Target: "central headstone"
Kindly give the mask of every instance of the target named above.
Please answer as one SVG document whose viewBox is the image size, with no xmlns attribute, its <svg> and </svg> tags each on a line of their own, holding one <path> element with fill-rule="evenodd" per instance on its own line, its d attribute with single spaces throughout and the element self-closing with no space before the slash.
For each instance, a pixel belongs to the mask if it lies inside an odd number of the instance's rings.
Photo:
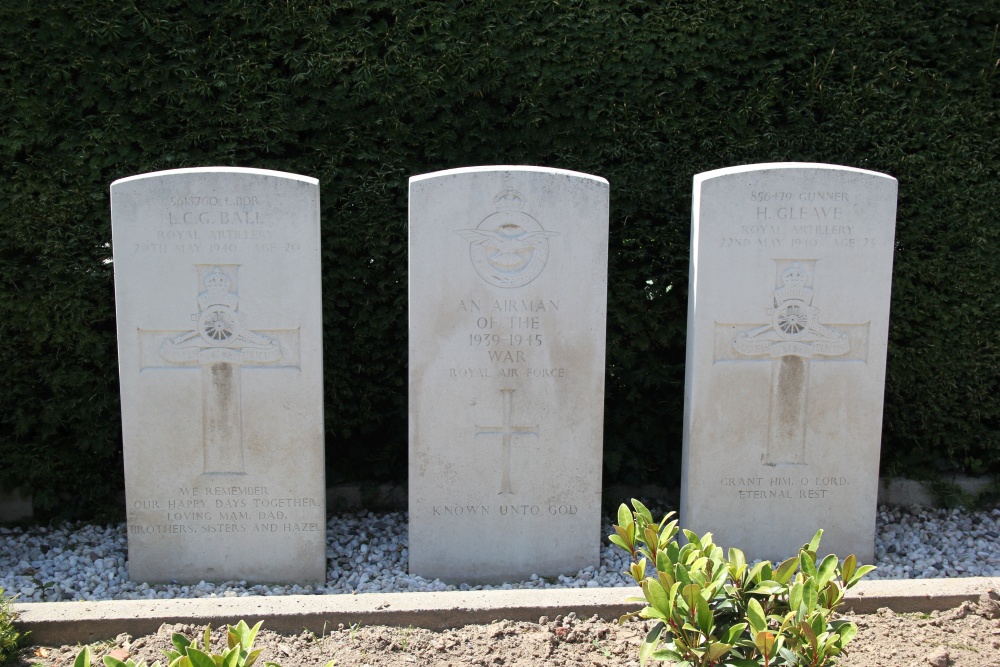
<svg viewBox="0 0 1000 667">
<path fill-rule="evenodd" d="M 606 179 L 564 170 L 516 166 L 462 168 L 410 178 L 409 250 L 410 466 L 409 473 L 410 573 L 455 582 L 495 582 L 572 573 L 599 560 L 609 195 Z"/>
<path fill-rule="evenodd" d="M 201 580 L 316 583 L 326 581 L 325 516 L 318 182 L 312 178 L 272 171 L 235 168 L 199 168 L 152 173 L 121 179 L 111 185 L 113 241 L 125 468 L 130 578 L 136 581 L 197 583 Z"/>
<path fill-rule="evenodd" d="M 681 525 L 700 533 L 711 531 L 720 544 L 742 548 L 750 558 L 785 559 L 823 527 L 822 551 L 873 561 L 875 523 L 897 186 L 894 178 L 874 172 L 822 164 L 779 163 L 736 167 L 698 174 L 694 180 L 681 510 Z"/>
</svg>

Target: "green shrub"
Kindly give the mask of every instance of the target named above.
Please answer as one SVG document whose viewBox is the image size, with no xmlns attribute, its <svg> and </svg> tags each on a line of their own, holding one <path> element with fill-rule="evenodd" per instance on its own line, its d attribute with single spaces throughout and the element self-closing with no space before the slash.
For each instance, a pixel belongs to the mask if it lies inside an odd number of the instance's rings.
<svg viewBox="0 0 1000 667">
<path fill-rule="evenodd" d="M 700 537 L 685 529 L 686 544 L 679 547 L 677 521 L 668 521 L 672 512 L 655 524 L 647 507 L 633 498 L 634 512 L 622 503 L 611 542 L 629 552 L 633 560 L 628 573 L 641 585 L 644 597 L 631 599 L 647 606 L 620 619 L 637 616 L 658 621 L 643 641 L 638 654 L 643 665 L 650 659 L 669 660 L 696 667 L 753 667 L 773 665 L 832 665 L 858 631 L 853 623 L 833 619 L 833 611 L 842 604 L 844 592 L 875 567 L 858 565 L 853 554 L 840 562 L 832 553 L 817 563 L 817 550 L 823 531 L 819 530 L 797 555 L 775 567 L 766 560 L 750 567 L 740 549 L 730 548 L 727 554 L 713 542 L 710 532 Z M 647 566 L 656 568 L 653 574 L 646 575 Z"/>
<path fill-rule="evenodd" d="M 0 666 L 16 662 L 20 648 L 26 644 L 29 633 L 22 633 L 15 626 L 17 616 L 12 608 L 12 598 L 6 596 L 3 588 L 0 588 Z"/>
</svg>

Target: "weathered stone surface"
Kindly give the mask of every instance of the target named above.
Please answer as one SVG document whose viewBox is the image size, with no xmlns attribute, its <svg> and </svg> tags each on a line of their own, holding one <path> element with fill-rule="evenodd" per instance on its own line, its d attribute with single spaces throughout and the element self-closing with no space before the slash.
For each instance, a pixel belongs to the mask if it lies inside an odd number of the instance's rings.
<svg viewBox="0 0 1000 667">
<path fill-rule="evenodd" d="M 599 555 L 609 188 L 605 179 L 563 170 L 504 166 L 457 169 L 413 177 L 410 181 L 409 262 L 410 442 L 410 572 L 451 581 L 512 581 L 532 575 L 553 576 L 597 564 Z"/>
<path fill-rule="evenodd" d="M 825 530 L 821 551 L 873 560 L 881 427 L 897 189 L 896 179 L 878 173 L 824 164 L 777 163 L 721 169 L 697 175 L 694 180 L 681 509 L 681 524 L 697 532 L 712 531 L 720 545 L 742 547 L 751 558 L 783 559 L 794 554 L 820 527 Z"/>
<path fill-rule="evenodd" d="M 113 238 L 126 486 L 130 578 L 148 582 L 222 580 L 261 582 L 320 582 L 326 580 L 321 321 L 318 182 L 312 178 L 272 171 L 236 168 L 196 168 L 144 174 L 119 180 L 111 185 Z"/>
</svg>

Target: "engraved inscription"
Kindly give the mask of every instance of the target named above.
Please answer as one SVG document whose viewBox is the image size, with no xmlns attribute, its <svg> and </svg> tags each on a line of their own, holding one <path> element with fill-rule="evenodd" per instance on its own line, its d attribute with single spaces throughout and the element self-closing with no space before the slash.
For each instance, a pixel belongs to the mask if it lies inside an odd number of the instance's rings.
<svg viewBox="0 0 1000 667">
<path fill-rule="evenodd" d="M 457 306 L 458 311 L 469 315 L 468 345 L 483 350 L 485 359 L 495 366 L 501 364 L 524 364 L 521 368 L 496 368 L 492 374 L 487 369 L 481 374 L 464 369 L 448 369 L 450 377 L 494 376 L 509 377 L 565 377 L 566 369 L 540 369 L 527 366 L 532 362 L 531 351 L 541 348 L 548 338 L 542 331 L 550 318 L 560 310 L 559 299 L 526 299 L 498 299 L 487 301 L 474 299 L 460 300 Z"/>
<path fill-rule="evenodd" d="M 812 499 L 823 499 L 840 490 L 846 491 L 846 487 L 850 486 L 850 482 L 845 476 L 804 476 L 798 477 L 786 476 L 758 477 L 725 477 L 720 479 L 720 485 L 735 494 L 739 500 L 791 500 L 798 501 Z"/>
<path fill-rule="evenodd" d="M 520 517 L 539 516 L 569 516 L 576 515 L 579 511 L 577 505 L 570 504 L 541 506 L 537 505 L 504 505 L 496 506 L 474 505 L 436 505 L 431 507 L 431 515 L 437 517 L 458 517 L 469 516 L 473 517 L 488 516 Z"/>
<path fill-rule="evenodd" d="M 538 436 L 538 425 L 530 426 L 512 426 L 512 403 L 513 389 L 501 389 L 503 400 L 503 423 L 499 426 L 476 426 L 475 436 L 486 435 L 499 435 L 502 439 L 502 473 L 500 495 L 508 495 L 513 493 L 510 478 L 511 439 L 515 436 L 524 436 L 529 435 Z"/>
<path fill-rule="evenodd" d="M 235 253 L 272 254 L 280 252 L 297 253 L 302 249 L 300 244 L 281 241 L 278 225 L 261 210 L 268 200 L 252 195 L 225 194 L 221 195 L 196 195 L 169 197 L 160 222 L 163 228 L 156 230 L 155 235 L 144 242 L 134 242 L 131 247 L 132 253 L 151 255 L 192 254 L 217 254 L 227 255 Z"/>
<path fill-rule="evenodd" d="M 799 251 L 831 246 L 848 250 L 872 249 L 876 247 L 875 239 L 863 236 L 864 226 L 850 220 L 851 198 L 847 192 L 810 191 L 804 192 L 776 191 L 751 191 L 748 198 L 752 206 L 743 213 L 743 220 L 738 220 L 718 238 L 717 245 L 722 248 L 769 248 Z"/>
<path fill-rule="evenodd" d="M 537 220 L 523 211 L 526 202 L 521 194 L 511 187 L 497 194 L 493 201 L 497 211 L 481 221 L 475 229 L 456 230 L 457 234 L 469 242 L 472 264 L 477 273 L 490 284 L 505 288 L 519 287 L 533 281 L 543 270 L 547 261 L 549 249 L 548 238 L 558 236 L 558 232 L 544 230 Z"/>
<path fill-rule="evenodd" d="M 319 501 L 311 497 L 273 497 L 270 489 L 265 486 L 218 485 L 214 486 L 180 486 L 176 498 L 151 498 L 133 501 L 130 510 L 159 510 L 155 512 L 143 514 L 141 519 L 129 518 L 128 531 L 135 534 L 151 534 L 174 533 L 178 534 L 213 533 L 298 532 L 325 531 L 325 526 L 321 523 L 298 520 L 299 511 L 320 507 Z"/>
</svg>

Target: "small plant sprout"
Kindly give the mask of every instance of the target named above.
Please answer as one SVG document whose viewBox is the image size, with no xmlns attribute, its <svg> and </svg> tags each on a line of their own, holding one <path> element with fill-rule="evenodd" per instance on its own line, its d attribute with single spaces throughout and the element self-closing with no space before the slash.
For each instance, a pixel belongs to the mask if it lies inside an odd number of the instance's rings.
<svg viewBox="0 0 1000 667">
<path fill-rule="evenodd" d="M 198 639 L 191 640 L 179 633 L 174 633 L 171 638 L 172 649 L 163 650 L 168 660 L 167 667 L 251 667 L 256 661 L 262 649 L 252 650 L 252 644 L 263 622 L 261 620 L 252 629 L 242 620 L 235 626 L 227 626 L 227 648 L 220 654 L 213 654 L 210 647 L 211 637 L 211 626 L 206 627 L 202 640 L 202 647 L 198 646 Z M 145 662 L 136 663 L 130 658 L 124 662 L 108 654 L 102 658 L 106 667 L 146 667 Z M 91 667 L 91 656 L 89 648 L 85 645 L 74 660 L 73 667 Z M 273 667 L 281 667 L 275 663 L 264 663 Z M 156 662 L 151 667 L 160 667 L 160 663 Z"/>
<path fill-rule="evenodd" d="M 644 608 L 621 617 L 620 623 L 633 616 L 657 621 L 640 645 L 639 656 L 642 666 L 651 659 L 670 661 L 692 667 L 775 667 L 780 666 L 831 667 L 857 633 L 855 624 L 833 618 L 835 609 L 842 604 L 845 591 L 858 583 L 874 566 L 859 566 L 853 554 L 840 561 L 832 554 L 818 561 L 817 554 L 823 531 L 819 529 L 808 544 L 802 546 L 797 555 L 774 567 L 768 560 L 750 566 L 741 550 L 732 547 L 726 552 L 712 541 L 711 532 L 701 536 L 678 527 L 670 512 L 658 524 L 643 504 L 633 498 L 631 510 L 622 503 L 610 541 L 630 553 L 632 561 L 627 572 L 641 586 L 643 597 L 628 600 L 645 604 Z M 682 532 L 687 543 L 680 547 L 676 537 Z"/>
<path fill-rule="evenodd" d="M 601 646 L 599 640 L 595 639 L 592 642 L 593 646 L 605 656 L 603 657 L 609 658 L 611 655 L 611 651 L 607 648 Z"/>
</svg>

